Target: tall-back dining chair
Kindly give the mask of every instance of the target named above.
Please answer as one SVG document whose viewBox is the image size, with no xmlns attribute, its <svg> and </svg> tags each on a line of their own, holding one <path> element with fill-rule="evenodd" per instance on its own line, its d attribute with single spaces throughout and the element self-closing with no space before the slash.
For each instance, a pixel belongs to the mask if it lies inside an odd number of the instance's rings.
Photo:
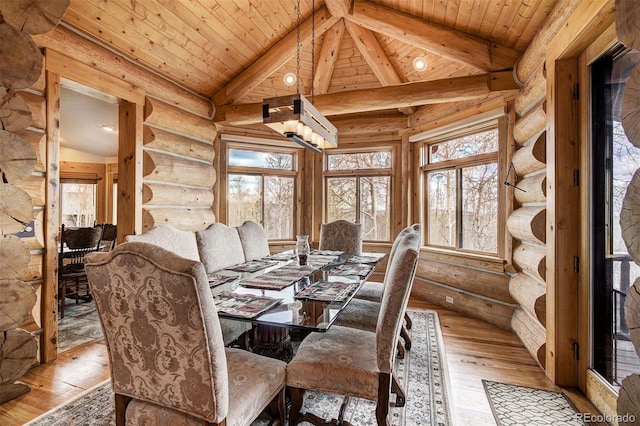
<svg viewBox="0 0 640 426">
<path fill-rule="evenodd" d="M 335 221 L 321 225 L 319 247 L 320 250 L 336 250 L 351 253 L 362 253 L 362 243 L 363 239 L 362 232 L 362 225 L 359 223 L 354 223 L 344 220 L 337 220 Z"/>
<path fill-rule="evenodd" d="M 267 407 L 276 408 L 281 422 L 285 418 L 284 393 L 286 366 L 284 362 L 233 348 L 225 348 L 219 320 L 203 266 L 200 262 L 187 259 L 155 245 L 139 242 L 127 242 L 108 252 L 92 253 L 87 259 L 86 269 L 107 345 L 116 409 L 116 424 L 163 424 L 248 425 Z"/>
<path fill-rule="evenodd" d="M 314 424 L 319 424 L 324 421 L 311 413 L 300 414 L 303 398 L 304 390 L 317 390 L 376 401 L 376 417 L 378 425 L 388 425 L 387 417 L 392 383 L 392 376 L 396 353 L 396 346 L 403 313 L 406 309 L 410 290 L 416 271 L 420 239 L 418 233 L 412 232 L 402 237 L 395 254 L 389 265 L 390 270 L 385 280 L 385 290 L 375 332 L 333 325 L 326 333 L 313 333 L 302 341 L 294 358 L 287 366 L 287 385 L 291 393 L 290 426 L 307 420 Z"/>
<path fill-rule="evenodd" d="M 266 232 L 262 225 L 253 221 L 245 221 L 242 225 L 237 228 L 246 261 L 256 260 L 270 255 L 270 251 Z"/>
<path fill-rule="evenodd" d="M 102 227 L 91 227 L 67 228 L 64 224 L 61 226 L 60 239 L 60 247 L 58 257 L 58 291 L 60 303 L 60 319 L 64 318 L 64 314 L 67 297 L 74 297 L 77 304 L 82 297 L 88 299 L 90 295 L 86 277 L 84 264 L 86 255 L 99 249 L 102 232 Z"/>
</svg>

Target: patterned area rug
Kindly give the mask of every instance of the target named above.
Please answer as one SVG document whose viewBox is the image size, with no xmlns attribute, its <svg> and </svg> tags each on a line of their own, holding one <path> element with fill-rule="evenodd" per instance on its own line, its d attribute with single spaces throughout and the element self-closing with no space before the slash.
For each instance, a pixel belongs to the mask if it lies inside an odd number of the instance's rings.
<svg viewBox="0 0 640 426">
<path fill-rule="evenodd" d="M 585 425 L 574 405 L 560 392 L 551 391 L 502 383 L 483 380 L 484 387 L 490 403 L 493 414 L 498 426 L 510 426 L 514 425 L 532 426 L 555 425 L 571 426 Z"/>
<path fill-rule="evenodd" d="M 58 353 L 62 352 L 80 345 L 103 337 L 102 331 L 94 302 L 86 302 L 75 304 L 74 299 L 67 299 L 67 304 L 65 308 L 65 315 L 63 319 L 59 319 L 58 324 Z"/>
<path fill-rule="evenodd" d="M 398 360 L 396 367 L 396 374 L 405 389 L 407 401 L 404 408 L 390 407 L 390 424 L 396 426 L 439 425 L 445 426 L 454 424 L 451 415 L 450 399 L 448 394 L 450 387 L 445 367 L 446 361 L 438 317 L 436 312 L 429 311 L 413 312 L 409 313 L 414 323 L 411 332 L 413 345 L 403 360 Z M 113 396 L 109 379 L 86 391 L 64 404 L 27 423 L 28 426 L 114 425 Z M 341 396 L 317 392 L 306 392 L 302 410 L 308 411 L 327 419 L 337 418 L 343 400 Z M 351 397 L 343 418 L 355 425 L 362 426 L 375 425 L 375 402 Z M 268 425 L 267 419 L 257 419 L 252 426 Z"/>
</svg>

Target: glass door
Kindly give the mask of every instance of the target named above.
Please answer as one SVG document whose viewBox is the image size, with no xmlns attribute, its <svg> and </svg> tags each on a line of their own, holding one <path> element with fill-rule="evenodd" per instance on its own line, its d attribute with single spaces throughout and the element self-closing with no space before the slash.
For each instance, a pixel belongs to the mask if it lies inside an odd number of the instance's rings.
<svg viewBox="0 0 640 426">
<path fill-rule="evenodd" d="M 591 367 L 615 388 L 619 388 L 623 378 L 632 373 L 640 371 L 640 361 L 629 338 L 629 331 L 624 320 L 624 304 L 627 290 L 640 275 L 640 267 L 630 257 L 623 240 L 620 224 L 620 214 L 627 187 L 635 172 L 640 166 L 640 150 L 632 145 L 626 137 L 621 121 L 621 107 L 626 83 L 633 68 L 640 60 L 640 53 L 618 48 L 595 61 L 591 67 L 591 102 L 592 134 L 590 150 L 591 166 L 591 245 L 592 249 L 591 316 L 592 350 Z"/>
</svg>

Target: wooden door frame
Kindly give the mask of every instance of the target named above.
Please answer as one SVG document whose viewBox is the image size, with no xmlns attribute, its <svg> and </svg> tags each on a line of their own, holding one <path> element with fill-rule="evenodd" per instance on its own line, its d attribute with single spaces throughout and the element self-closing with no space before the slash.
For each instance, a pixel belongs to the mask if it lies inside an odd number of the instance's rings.
<svg viewBox="0 0 640 426">
<path fill-rule="evenodd" d="M 118 226 L 118 236 L 140 232 L 142 228 L 142 148 L 143 110 L 145 103 L 145 92 L 131 84 L 96 69 L 51 49 L 45 49 L 46 102 L 47 124 L 46 160 L 47 180 L 45 191 L 45 255 L 43 267 L 43 287 L 41 295 L 42 329 L 40 351 L 42 363 L 51 362 L 57 358 L 58 322 L 57 283 L 60 179 L 59 172 L 60 150 L 59 140 L 60 132 L 60 79 L 66 78 L 111 95 L 123 100 L 119 108 L 119 169 L 124 170 L 126 175 L 120 181 L 118 191 L 118 219 L 123 216 L 123 223 Z"/>
<path fill-rule="evenodd" d="M 578 300 L 581 290 L 578 284 L 580 277 L 574 265 L 582 259 L 580 270 L 584 271 L 586 258 L 580 253 L 583 239 L 579 209 L 584 198 L 579 180 L 581 175 L 583 182 L 587 175 L 584 170 L 580 171 L 581 129 L 583 124 L 580 120 L 578 101 L 572 102 L 573 83 L 579 83 L 577 57 L 615 22 L 615 0 L 599 2 L 581 2 L 562 27 L 548 44 L 546 55 L 547 85 L 547 188 L 547 291 L 547 311 L 546 374 L 556 385 L 570 387 L 579 386 L 579 360 L 588 356 L 589 350 L 588 341 L 581 340 L 583 325 L 579 323 L 581 305 Z M 567 202 L 560 190 L 560 186 L 569 194 L 571 201 Z M 574 180 L 579 186 L 572 187 Z M 566 157 L 570 164 L 563 163 Z M 564 151 L 557 153 L 558 148 Z"/>
</svg>

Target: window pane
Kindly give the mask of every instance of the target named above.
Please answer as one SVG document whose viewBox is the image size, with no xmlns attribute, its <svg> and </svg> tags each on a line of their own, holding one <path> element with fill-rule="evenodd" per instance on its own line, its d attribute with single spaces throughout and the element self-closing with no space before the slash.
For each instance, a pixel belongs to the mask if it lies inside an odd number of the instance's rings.
<svg viewBox="0 0 640 426">
<path fill-rule="evenodd" d="M 240 226 L 245 220 L 251 220 L 262 224 L 261 197 L 261 177 L 252 175 L 228 174 L 228 192 L 229 196 L 228 203 L 228 226 Z"/>
<path fill-rule="evenodd" d="M 429 151 L 430 163 L 434 163 L 473 156 L 486 153 L 496 152 L 498 149 L 498 129 L 493 129 L 487 131 L 435 144 L 429 146 Z"/>
<path fill-rule="evenodd" d="M 390 198 L 391 194 L 390 177 L 386 176 L 380 177 L 360 177 L 360 219 L 359 221 L 362 225 L 364 233 L 363 240 L 375 240 L 388 241 L 390 237 L 389 222 L 390 224 Z"/>
<path fill-rule="evenodd" d="M 96 221 L 96 185 L 92 183 L 85 184 L 81 183 L 61 183 L 61 200 L 62 222 L 65 226 L 74 227 L 92 227 Z"/>
<path fill-rule="evenodd" d="M 356 177 L 350 177 L 348 178 L 327 178 L 327 222 L 330 222 L 341 219 L 356 222 L 357 201 L 356 200 Z"/>
<path fill-rule="evenodd" d="M 461 247 L 471 250 L 493 253 L 497 253 L 497 222 L 498 200 L 498 187 L 497 164 L 479 165 L 462 169 L 462 236 Z"/>
<path fill-rule="evenodd" d="M 455 247 L 456 241 L 456 170 L 441 170 L 427 173 L 428 191 L 428 243 L 436 245 Z"/>
<path fill-rule="evenodd" d="M 327 154 L 327 164 L 328 170 L 353 170 L 357 169 L 361 170 L 372 169 L 387 169 L 391 168 L 391 151 L 386 151 L 384 152 L 348 153 L 349 154 Z"/>
<path fill-rule="evenodd" d="M 264 226 L 268 239 L 292 239 L 294 234 L 293 226 L 294 212 L 294 178 L 290 177 L 264 176 L 264 193 L 265 203 Z"/>
<path fill-rule="evenodd" d="M 256 151 L 234 149 L 230 149 L 228 164 L 232 166 L 254 167 L 263 168 L 285 170 L 293 170 L 293 155 L 284 153 L 271 153 Z"/>
</svg>

